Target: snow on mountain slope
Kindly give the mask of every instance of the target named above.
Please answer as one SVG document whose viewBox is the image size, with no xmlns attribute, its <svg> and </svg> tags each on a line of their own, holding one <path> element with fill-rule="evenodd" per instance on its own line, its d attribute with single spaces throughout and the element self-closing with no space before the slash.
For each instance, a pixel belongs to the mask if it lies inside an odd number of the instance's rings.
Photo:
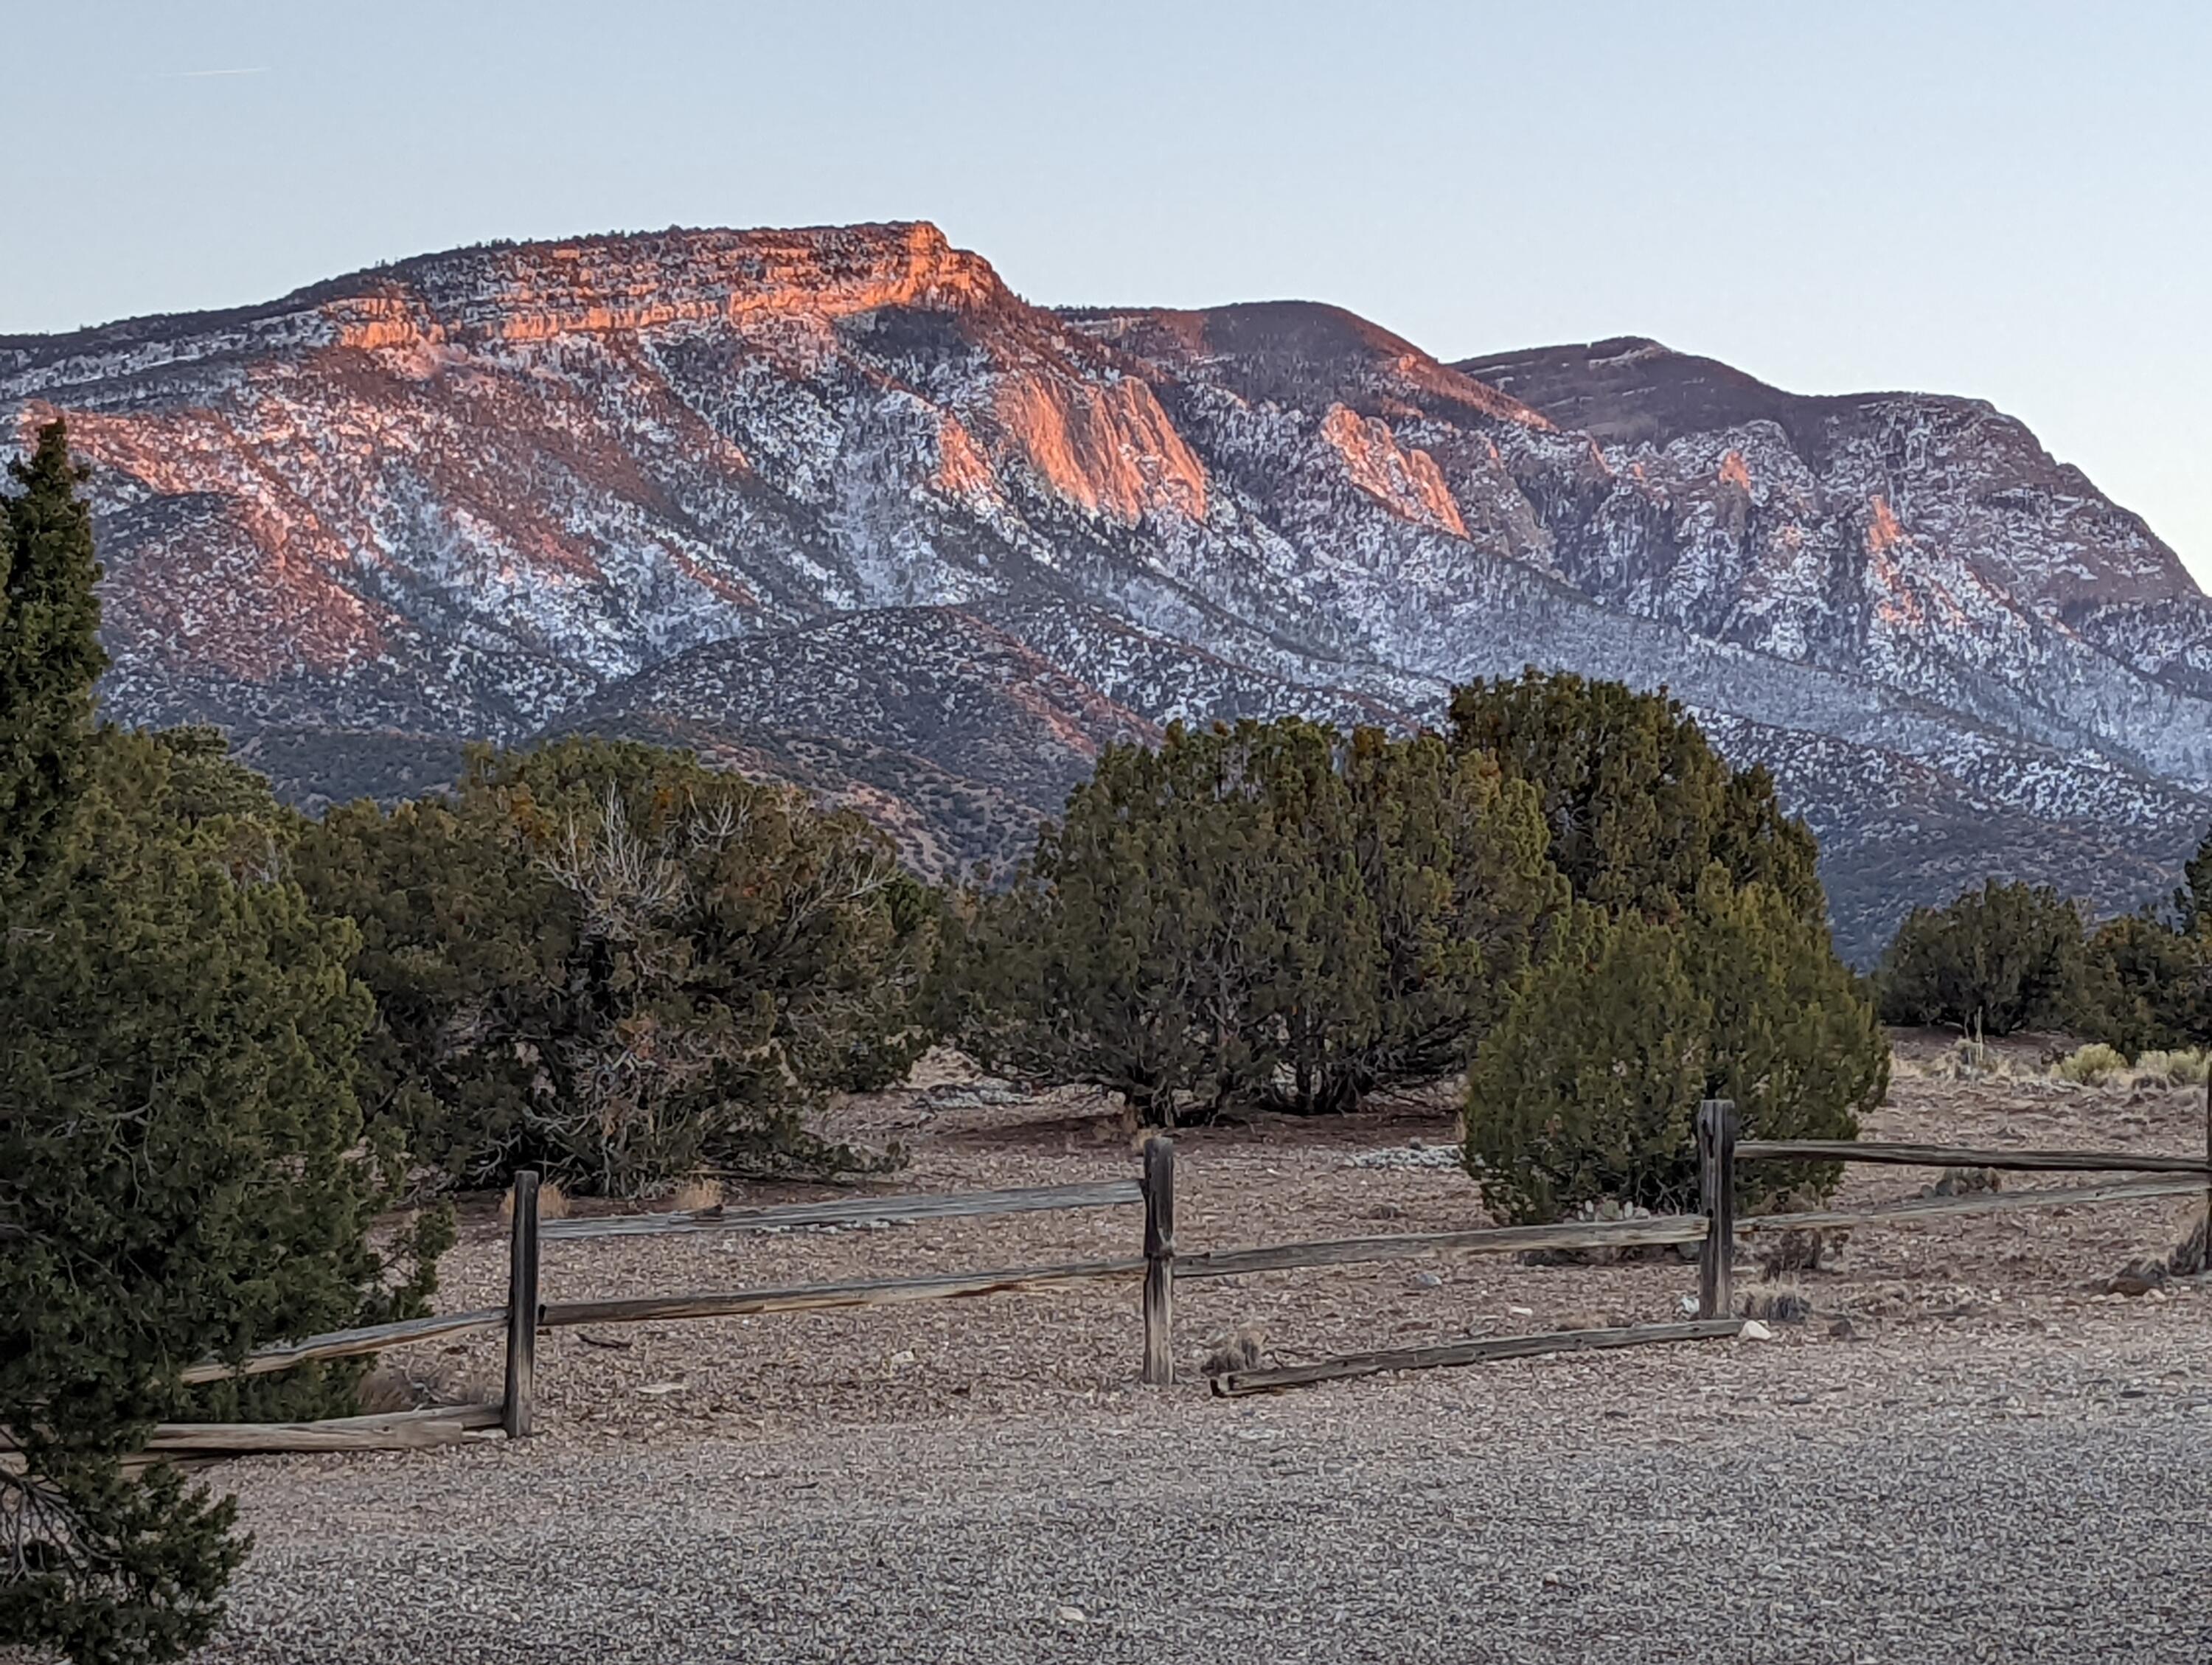
<svg viewBox="0 0 2212 1665">
<path fill-rule="evenodd" d="M 436 781 L 460 742 L 579 727 L 674 738 L 866 808 L 932 870 L 1010 858 L 1104 744 L 1182 720 L 1304 710 L 1339 722 L 1432 720 L 1454 680 L 1540 664 L 1673 688 L 1737 757 L 1765 760 L 1821 832 L 1846 946 L 1863 955 L 1904 909 L 1988 871 L 2035 872 L 2114 907 L 2154 894 L 2212 808 L 2212 606 L 2148 530 L 1986 404 L 1915 394 L 1804 398 L 1640 339 L 1540 349 L 1449 365 L 1340 308 L 1285 301 L 1198 310 L 1036 308 L 927 224 L 600 238 L 457 251 L 339 278 L 265 306 L 0 341 L 0 422 L 20 437 L 58 410 L 89 461 L 107 574 L 108 708 L 130 720 L 219 720 L 306 801 Z"/>
</svg>

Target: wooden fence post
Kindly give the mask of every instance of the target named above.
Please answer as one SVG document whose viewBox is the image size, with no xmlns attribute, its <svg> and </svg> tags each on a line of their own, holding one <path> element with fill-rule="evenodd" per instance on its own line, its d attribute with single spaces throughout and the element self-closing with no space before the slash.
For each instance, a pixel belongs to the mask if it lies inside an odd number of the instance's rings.
<svg viewBox="0 0 2212 1665">
<path fill-rule="evenodd" d="M 1146 1204 L 1145 1251 L 1146 1263 L 1142 1297 L 1144 1337 L 1142 1383 L 1164 1386 L 1173 1382 L 1174 1181 L 1174 1149 L 1169 1138 L 1156 1135 L 1145 1141 L 1143 1188 Z"/>
<path fill-rule="evenodd" d="M 1732 1273 L 1735 1243 L 1735 1173 L 1737 1122 L 1735 1104 L 1729 1100 L 1709 1099 L 1700 1103 L 1696 1122 L 1701 1197 L 1708 1229 L 1700 1259 L 1698 1317 L 1723 1319 L 1733 1315 Z"/>
<path fill-rule="evenodd" d="M 502 1425 L 509 1439 L 529 1437 L 533 1431 L 535 1345 L 539 1316 L 539 1265 L 538 1173 L 525 1169 L 514 1174 L 512 1194 L 512 1226 L 507 1319 L 507 1341 Z"/>
</svg>

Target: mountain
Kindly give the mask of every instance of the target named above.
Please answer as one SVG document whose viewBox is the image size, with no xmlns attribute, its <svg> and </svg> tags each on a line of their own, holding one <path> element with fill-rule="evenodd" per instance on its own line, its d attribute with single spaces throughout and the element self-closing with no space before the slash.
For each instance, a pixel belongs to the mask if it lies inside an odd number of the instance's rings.
<svg viewBox="0 0 2212 1665">
<path fill-rule="evenodd" d="M 1182 720 L 1296 711 L 1405 727 L 1436 718 L 1453 680 L 1562 666 L 1674 690 L 1738 762 L 1764 761 L 1821 836 L 1840 941 L 1863 958 L 1905 911 L 1994 871 L 2045 879 L 2116 908 L 2160 892 L 2212 817 L 2212 605 L 2150 530 L 1986 404 L 1912 393 L 1805 398 L 1635 337 L 1449 363 L 1340 308 L 1291 301 L 1191 310 L 1036 307 L 927 224 L 781 231 L 686 231 L 458 250 L 335 279 L 267 305 L 0 341 L 0 420 L 18 438 L 60 411 L 88 460 L 106 569 L 107 708 L 125 720 L 215 720 L 301 802 L 419 790 L 452 778 L 462 742 L 580 731 L 666 738 L 863 808 L 930 872 L 1014 860 L 1102 745 Z"/>
</svg>

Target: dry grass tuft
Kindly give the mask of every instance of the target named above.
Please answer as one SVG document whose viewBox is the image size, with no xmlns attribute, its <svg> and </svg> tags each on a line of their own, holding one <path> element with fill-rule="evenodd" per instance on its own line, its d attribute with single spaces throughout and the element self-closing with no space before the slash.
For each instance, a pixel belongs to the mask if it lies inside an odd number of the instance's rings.
<svg viewBox="0 0 2212 1665">
<path fill-rule="evenodd" d="M 662 1200 L 665 1212 L 699 1212 L 721 1206 L 724 1200 L 723 1188 L 719 1182 L 703 1179 L 696 1179 L 679 1185 Z"/>
<path fill-rule="evenodd" d="M 1899 1060 L 1900 1072 L 1942 1081 L 2003 1080 L 2015 1078 L 2020 1072 L 2014 1060 L 1980 1041 L 1970 1037 L 1959 1040 L 1946 1052 L 1923 1061 Z"/>
<path fill-rule="evenodd" d="M 1759 1263 L 1762 1281 L 1773 1282 L 1790 1273 L 1819 1270 L 1839 1252 L 1850 1236 L 1847 1231 L 1784 1231 L 1760 1250 Z"/>
<path fill-rule="evenodd" d="M 382 1359 L 362 1382 L 357 1395 L 358 1408 L 362 1414 L 388 1414 L 417 1408 L 424 1401 L 417 1396 L 416 1385 L 401 1368 L 388 1359 Z"/>
<path fill-rule="evenodd" d="M 476 1404 L 496 1401 L 501 1393 L 498 1385 L 487 1382 L 476 1370 L 457 1360 L 428 1360 L 403 1364 L 387 1357 L 380 1359 L 360 1386 L 357 1400 L 362 1414 L 388 1414 L 436 1406 Z"/>
<path fill-rule="evenodd" d="M 1258 1368 L 1263 1356 L 1265 1345 L 1265 1328 L 1257 1323 L 1246 1323 L 1210 1341 L 1200 1370 L 1208 1377 Z"/>
<path fill-rule="evenodd" d="M 570 1213 L 568 1201 L 560 1186 L 550 1181 L 541 1181 L 537 1195 L 540 1222 L 564 1219 Z M 502 1224 L 512 1225 L 514 1206 L 512 1188 L 502 1194 L 499 1216 Z"/>
<path fill-rule="evenodd" d="M 2002 1188 L 2002 1176 L 1999 1170 L 1989 1168 L 1953 1167 L 1945 1169 L 1936 1181 L 1921 1189 L 1919 1195 L 1934 1198 L 1963 1197 L 1996 1192 Z"/>
<path fill-rule="evenodd" d="M 1813 1310 L 1811 1298 L 1794 1284 L 1778 1284 L 1772 1287 L 1751 1291 L 1743 1302 L 1743 1316 L 1767 1322 L 1792 1324 L 1802 1322 L 1811 1316 Z"/>
</svg>

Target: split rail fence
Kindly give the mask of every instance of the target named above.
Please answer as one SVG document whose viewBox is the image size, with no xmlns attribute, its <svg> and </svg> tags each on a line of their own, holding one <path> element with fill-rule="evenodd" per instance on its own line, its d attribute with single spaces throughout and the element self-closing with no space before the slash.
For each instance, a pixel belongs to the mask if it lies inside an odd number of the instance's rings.
<svg viewBox="0 0 2212 1665">
<path fill-rule="evenodd" d="M 1734 1106 L 1708 1100 L 1698 1113 L 1701 1212 L 1620 1220 L 1475 1228 L 1177 1252 L 1175 1228 L 1176 1151 L 1165 1136 L 1146 1141 L 1139 1179 L 963 1194 L 884 1196 L 741 1209 L 539 1221 L 537 1175 L 520 1173 L 514 1182 L 508 1298 L 506 1304 L 326 1334 L 258 1351 L 237 1362 L 204 1360 L 183 1372 L 191 1384 L 480 1333 L 506 1332 L 505 1383 L 500 1401 L 300 1425 L 178 1425 L 157 1430 L 150 1450 L 191 1454 L 415 1447 L 533 1432 L 538 1334 L 546 1329 L 883 1306 L 1123 1280 L 1140 1284 L 1142 1382 L 1173 1382 L 1176 1287 L 1194 1279 L 1427 1258 L 1435 1255 L 1608 1250 L 1699 1244 L 1698 1316 L 1688 1322 L 1484 1338 L 1230 1373 L 1212 1379 L 1216 1394 L 1236 1395 L 1376 1373 L 1564 1352 L 1732 1336 L 1741 1326 L 1733 1315 L 1732 1266 L 1743 1237 L 2203 1194 L 2212 1225 L 2212 1091 L 2208 1091 L 2206 1152 L 2187 1157 L 2099 1151 L 2011 1150 L 1857 1141 L 1739 1139 Z M 641 1236 L 748 1232 L 804 1226 L 969 1218 L 1142 1205 L 1141 1251 L 1124 1257 L 932 1276 L 586 1300 L 545 1300 L 540 1288 L 541 1244 Z M 1736 1218 L 1735 1169 L 1745 1163 L 1856 1163 L 2138 1176 L 2130 1179 Z"/>
</svg>

